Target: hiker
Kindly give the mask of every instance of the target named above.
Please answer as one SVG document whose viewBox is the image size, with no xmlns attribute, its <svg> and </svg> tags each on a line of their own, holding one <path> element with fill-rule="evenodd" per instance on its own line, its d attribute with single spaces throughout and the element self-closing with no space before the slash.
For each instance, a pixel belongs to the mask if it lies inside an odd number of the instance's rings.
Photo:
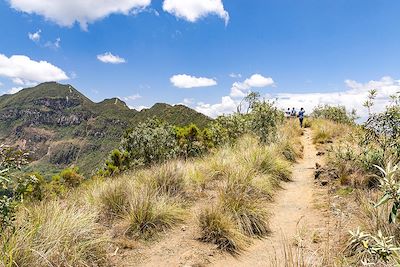
<svg viewBox="0 0 400 267">
<path fill-rule="evenodd" d="M 288 118 L 291 116 L 291 112 L 289 107 L 285 113 L 285 117 Z"/>
<path fill-rule="evenodd" d="M 291 112 L 291 116 L 293 117 L 297 117 L 296 116 L 297 113 L 295 108 L 293 107 Z"/>
<path fill-rule="evenodd" d="M 303 123 L 305 111 L 304 108 L 301 108 L 298 114 L 298 116 L 300 123 L 300 127 L 303 128 Z"/>
</svg>

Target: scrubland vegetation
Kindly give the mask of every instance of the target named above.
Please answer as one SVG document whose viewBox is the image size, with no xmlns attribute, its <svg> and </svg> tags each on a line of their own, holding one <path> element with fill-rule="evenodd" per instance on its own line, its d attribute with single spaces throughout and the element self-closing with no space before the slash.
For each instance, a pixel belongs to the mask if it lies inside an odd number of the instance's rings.
<svg viewBox="0 0 400 267">
<path fill-rule="evenodd" d="M 199 230 L 198 237 L 200 241 L 216 244 L 220 249 L 237 254 L 255 239 L 267 236 L 269 229 L 269 212 L 265 204 L 272 200 L 280 183 L 291 179 L 291 164 L 302 155 L 302 147 L 299 138 L 301 131 L 296 126 L 284 122 L 282 114 L 270 102 L 258 101 L 253 103 L 251 111 L 245 114 L 238 113 L 218 118 L 207 129 L 199 130 L 194 124 L 187 127 L 175 127 L 156 120 L 150 120 L 127 132 L 119 148 L 112 152 L 104 167 L 92 179 L 86 179 L 74 168 L 65 170 L 50 181 L 39 181 L 34 174 L 28 177 L 33 180 L 19 181 L 11 170 L 25 163 L 24 153 L 13 157 L 6 153 L 14 153 L 12 149 L 2 149 L 2 188 L 7 192 L 2 199 L 1 213 L 2 224 L 0 261 L 3 266 L 100 266 L 108 264 L 110 256 L 121 240 L 134 240 L 138 242 L 156 242 L 163 233 L 185 221 L 196 206 L 200 212 L 196 220 Z"/>
<path fill-rule="evenodd" d="M 374 95 L 372 93 L 365 105 L 370 114 L 368 120 L 360 125 L 353 124 L 354 114 L 347 114 L 344 108 L 320 107 L 313 113 L 312 127 L 313 131 L 313 141 L 318 145 L 320 150 L 327 153 L 326 165 L 317 171 L 316 179 L 329 179 L 329 190 L 334 196 L 332 209 L 336 216 L 336 222 L 339 226 L 335 230 L 336 237 L 331 245 L 333 254 L 329 260 L 332 265 L 345 266 L 360 266 L 364 265 L 381 266 L 395 266 L 400 264 L 399 252 L 400 248 L 400 229 L 397 218 L 399 206 L 400 173 L 399 168 L 400 156 L 400 107 L 399 96 L 395 96 L 382 113 L 375 114 L 370 111 L 373 106 Z"/>
<path fill-rule="evenodd" d="M 130 242 L 149 244 L 159 241 L 166 232 L 190 220 L 198 230 L 197 239 L 232 254 L 240 254 L 256 240 L 267 236 L 270 232 L 270 212 L 268 203 L 273 201 L 283 182 L 290 182 L 292 178 L 292 166 L 302 155 L 303 148 L 300 139 L 303 132 L 292 120 L 285 121 L 280 111 L 271 103 L 248 97 L 249 112 L 220 117 L 209 124 L 207 128 L 200 129 L 195 125 L 177 127 L 158 120 L 149 120 L 126 132 L 119 147 L 114 150 L 95 176 L 88 178 L 83 177 L 76 168 L 68 168 L 48 181 L 38 174 L 21 175 L 18 171 L 28 161 L 28 154 L 4 146 L 0 147 L 1 214 L 0 266 L 107 266 L 120 247 L 136 248 Z M 356 266 L 372 264 L 379 266 L 393 266 L 399 264 L 400 236 L 398 213 L 400 206 L 400 109 L 398 95 L 383 113 L 371 113 L 365 124 L 355 124 L 355 112 L 348 113 L 344 107 L 318 106 L 304 124 L 312 130 L 312 140 L 325 160 L 324 166 L 317 166 L 316 183 L 329 188 L 329 203 L 335 227 L 328 230 L 330 237 L 328 254 L 318 252 L 325 266 Z M 286 266 L 305 266 L 302 255 L 294 255 L 289 245 L 285 250 Z M 370 111 L 373 104 L 373 96 L 365 103 Z"/>
</svg>

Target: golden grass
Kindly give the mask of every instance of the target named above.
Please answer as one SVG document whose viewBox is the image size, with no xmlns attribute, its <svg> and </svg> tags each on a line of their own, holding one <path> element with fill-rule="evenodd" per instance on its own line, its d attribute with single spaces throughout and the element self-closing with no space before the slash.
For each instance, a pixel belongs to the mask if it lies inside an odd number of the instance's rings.
<svg viewBox="0 0 400 267">
<path fill-rule="evenodd" d="M 339 123 L 334 122 L 329 120 L 315 119 L 312 121 L 312 125 L 311 127 L 313 131 L 313 143 L 316 144 L 321 144 L 332 143 L 333 141 L 339 137 L 344 136 L 350 131 L 351 127 L 351 126 Z"/>
<path fill-rule="evenodd" d="M 269 218 L 265 203 L 272 200 L 275 191 L 281 181 L 289 181 L 291 174 L 291 162 L 301 155 L 301 149 L 297 142 L 300 131 L 293 126 L 285 125 L 286 129 L 279 133 L 275 144 L 267 145 L 260 145 L 254 136 L 244 136 L 234 145 L 227 145 L 202 158 L 185 161 L 178 160 L 145 169 L 125 173 L 110 179 L 94 179 L 65 195 L 62 200 L 47 200 L 40 203 L 33 203 L 28 207 L 21 206 L 17 214 L 16 231 L 3 234 L 0 242 L 1 250 L 0 265 L 13 266 L 103 266 L 108 264 L 106 249 L 113 239 L 103 234 L 113 232 L 115 240 L 122 239 L 139 240 L 148 239 L 173 227 L 184 221 L 191 203 L 205 196 L 216 196 L 215 203 L 201 211 L 198 222 L 201 230 L 201 240 L 217 244 L 219 248 L 233 253 L 238 252 L 246 246 L 252 238 L 264 237 L 268 232 Z"/>
<path fill-rule="evenodd" d="M 205 242 L 212 243 L 217 245 L 219 249 L 232 253 L 236 253 L 241 250 L 245 247 L 247 242 L 247 238 L 242 234 L 233 220 L 230 216 L 225 213 L 220 209 L 216 208 L 206 208 L 200 213 L 199 218 L 199 224 L 201 232 L 200 240 Z"/>
<path fill-rule="evenodd" d="M 266 201 L 271 201 L 281 181 L 291 181 L 291 163 L 302 155 L 302 147 L 299 138 L 302 132 L 299 128 L 294 125 L 286 124 L 276 137 L 276 142 L 270 145 L 260 145 L 255 137 L 250 135 L 244 136 L 232 147 L 226 147 L 206 162 L 205 167 L 212 178 L 219 180 L 219 194 L 213 209 L 205 208 L 199 218 L 202 240 L 216 244 L 222 249 L 237 253 L 253 238 L 265 237 L 269 231 L 269 213 L 266 207 Z"/>
<path fill-rule="evenodd" d="M 52 201 L 22 208 L 16 223 L 16 231 L 7 232 L 2 234 L 1 244 L 2 248 L 0 260 L 4 266 L 97 266 L 106 264 L 106 246 L 108 238 L 100 234 L 100 230 L 99 226 L 96 222 L 98 214 L 90 208 L 74 205 L 66 205 L 58 201 Z"/>
</svg>

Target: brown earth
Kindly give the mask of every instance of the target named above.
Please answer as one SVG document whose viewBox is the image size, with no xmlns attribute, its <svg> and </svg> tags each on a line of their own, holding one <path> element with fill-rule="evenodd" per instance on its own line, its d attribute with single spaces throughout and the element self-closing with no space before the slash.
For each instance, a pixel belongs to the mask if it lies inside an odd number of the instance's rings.
<svg viewBox="0 0 400 267">
<path fill-rule="evenodd" d="M 323 159 L 317 155 L 317 151 L 312 142 L 311 130 L 306 129 L 302 138 L 304 149 L 304 157 L 293 166 L 293 181 L 283 185 L 283 189 L 276 196 L 273 203 L 266 203 L 270 208 L 272 215 L 270 221 L 271 232 L 268 237 L 255 241 L 244 252 L 236 256 L 219 251 L 216 246 L 198 241 L 199 235 L 197 216 L 202 207 L 209 205 L 211 199 L 205 199 L 196 203 L 192 208 L 185 224 L 179 226 L 166 233 L 158 242 L 146 244 L 139 244 L 133 249 L 116 251 L 112 261 L 114 266 L 252 266 L 304 266 L 323 265 L 321 258 L 327 254 L 326 243 L 330 241 L 325 229 L 329 229 L 329 198 L 326 189 L 322 189 L 314 184 L 314 172 L 316 163 L 322 163 Z M 294 264 L 287 264 L 288 261 L 294 261 Z"/>
</svg>

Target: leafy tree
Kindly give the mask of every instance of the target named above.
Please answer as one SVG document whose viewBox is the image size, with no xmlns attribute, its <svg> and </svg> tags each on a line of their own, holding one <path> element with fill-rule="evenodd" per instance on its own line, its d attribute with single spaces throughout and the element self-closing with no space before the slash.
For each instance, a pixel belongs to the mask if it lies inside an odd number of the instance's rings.
<svg viewBox="0 0 400 267">
<path fill-rule="evenodd" d="M 131 164 L 136 165 L 147 165 L 158 162 L 162 162 L 169 159 L 177 157 L 178 150 L 179 150 L 173 126 L 156 119 L 150 119 L 145 122 L 138 124 L 135 128 L 127 132 L 121 143 L 121 151 L 126 152 Z"/>
</svg>

